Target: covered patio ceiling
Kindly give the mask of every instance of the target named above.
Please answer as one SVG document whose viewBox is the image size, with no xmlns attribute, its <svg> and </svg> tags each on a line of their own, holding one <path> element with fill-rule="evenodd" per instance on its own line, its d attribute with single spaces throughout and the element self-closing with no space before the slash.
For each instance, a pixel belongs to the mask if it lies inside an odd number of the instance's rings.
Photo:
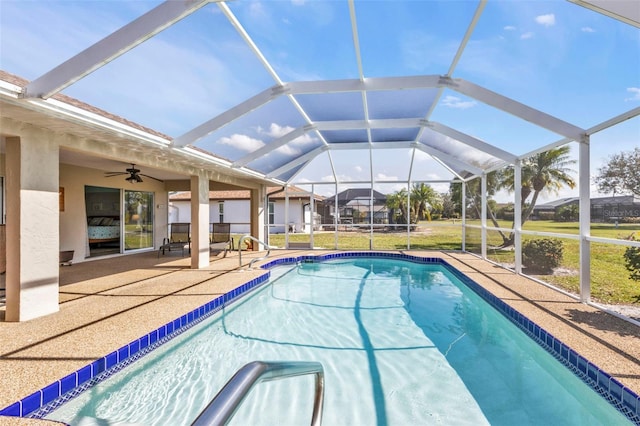
<svg viewBox="0 0 640 426">
<path fill-rule="evenodd" d="M 626 102 L 610 103 L 598 102 L 610 88 L 601 75 L 619 67 L 638 69 L 635 79 L 620 82 L 621 87 L 640 87 L 640 53 L 638 47 L 640 8 L 635 0 L 605 1 L 499 2 L 490 1 L 422 2 L 238 2 L 178 0 L 108 8 L 112 21 L 98 28 L 110 31 L 95 40 L 75 40 L 55 53 L 68 55 L 60 60 L 50 57 L 25 72 L 17 64 L 14 72 L 30 80 L 19 97 L 24 101 L 53 105 L 55 94 L 66 94 L 170 136 L 153 135 L 154 143 L 164 145 L 168 150 L 191 155 L 203 166 L 224 167 L 280 185 L 305 183 L 390 182 L 433 179 L 462 180 L 491 171 L 543 150 L 575 141 L 582 142 L 593 133 L 640 115 L 640 108 Z M 525 27 L 537 24 L 543 30 L 554 26 L 557 19 L 566 19 L 563 30 L 571 32 L 585 21 L 615 29 L 625 45 L 602 52 L 603 64 L 592 58 L 571 58 L 571 50 L 592 41 L 548 33 L 546 75 L 536 75 L 517 63 L 524 59 L 520 49 L 532 49 L 505 38 L 518 27 L 521 41 L 531 37 Z M 533 87 L 566 87 L 570 90 L 544 97 Z M 575 67 L 575 77 L 558 71 L 567 62 L 559 57 L 568 56 Z M 346 166 L 357 166 L 361 173 L 358 177 L 344 171 Z M 391 172 L 388 166 L 392 162 L 401 167 Z M 630 39 L 636 51 L 625 49 Z M 489 46 L 493 37 L 504 39 Z M 274 31 L 279 27 L 288 27 L 288 31 Z M 49 22 L 54 28 L 65 23 Z M 161 103 L 153 92 L 161 92 Z M 192 76 L 199 86 L 189 84 Z M 496 54 L 497 45 L 505 50 Z"/>
</svg>

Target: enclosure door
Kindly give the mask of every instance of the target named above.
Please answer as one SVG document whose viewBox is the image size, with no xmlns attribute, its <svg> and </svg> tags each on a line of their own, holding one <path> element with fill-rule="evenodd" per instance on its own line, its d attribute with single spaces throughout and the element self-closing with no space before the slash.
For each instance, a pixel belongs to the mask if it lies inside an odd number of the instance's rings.
<svg viewBox="0 0 640 426">
<path fill-rule="evenodd" d="M 154 199 L 154 192 L 124 190 L 124 251 L 131 251 L 154 247 L 154 221 L 153 213 Z"/>
</svg>

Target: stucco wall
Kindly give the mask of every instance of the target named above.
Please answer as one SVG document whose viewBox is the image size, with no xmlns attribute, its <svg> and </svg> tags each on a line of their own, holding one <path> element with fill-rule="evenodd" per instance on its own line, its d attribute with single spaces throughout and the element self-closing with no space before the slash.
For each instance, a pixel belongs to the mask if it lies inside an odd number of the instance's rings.
<svg viewBox="0 0 640 426">
<path fill-rule="evenodd" d="M 74 262 L 82 261 L 89 255 L 88 248 L 85 202 L 85 185 L 120 189 L 132 189 L 142 191 L 155 192 L 154 207 L 154 221 L 155 225 L 154 242 L 154 247 L 158 247 L 162 243 L 162 239 L 167 236 L 167 194 L 162 183 L 149 179 L 141 183 L 131 184 L 124 180 L 125 176 L 119 176 L 108 178 L 104 177 L 104 171 L 61 164 L 60 169 L 60 187 L 64 188 L 64 211 L 60 211 L 60 251 L 74 250 Z"/>
<path fill-rule="evenodd" d="M 242 234 L 250 232 L 250 200 L 242 199 L 244 200 L 224 200 L 224 222 L 231 223 L 231 232 L 235 234 Z M 191 210 L 190 201 L 171 201 L 169 206 L 170 218 L 170 222 L 191 222 Z M 308 227 L 303 227 L 302 200 L 289 200 L 289 208 L 288 223 L 293 225 L 296 232 L 308 232 Z M 285 200 L 278 199 L 274 201 L 275 226 L 270 226 L 270 233 L 283 233 L 285 229 Z M 210 203 L 210 222 L 215 223 L 219 222 L 219 200 L 212 200 Z"/>
</svg>

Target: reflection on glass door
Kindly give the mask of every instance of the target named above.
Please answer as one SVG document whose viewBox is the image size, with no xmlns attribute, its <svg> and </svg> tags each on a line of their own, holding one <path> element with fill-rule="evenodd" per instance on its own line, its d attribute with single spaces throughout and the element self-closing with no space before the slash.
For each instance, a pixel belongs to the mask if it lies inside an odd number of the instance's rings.
<svg viewBox="0 0 640 426">
<path fill-rule="evenodd" d="M 153 218 L 154 194 L 149 192 L 124 190 L 124 206 L 125 210 L 124 215 L 125 222 L 124 229 L 124 251 L 135 250 L 153 247 Z"/>
<path fill-rule="evenodd" d="M 121 252 L 121 205 L 120 198 L 121 194 L 120 189 L 90 186 L 85 186 L 85 204 L 87 221 L 88 257 L 102 256 L 116 254 Z"/>
</svg>

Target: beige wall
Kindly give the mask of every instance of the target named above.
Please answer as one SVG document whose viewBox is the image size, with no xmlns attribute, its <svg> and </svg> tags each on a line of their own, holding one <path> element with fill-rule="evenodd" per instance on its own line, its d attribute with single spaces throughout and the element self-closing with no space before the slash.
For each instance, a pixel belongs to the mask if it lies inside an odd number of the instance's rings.
<svg viewBox="0 0 640 426">
<path fill-rule="evenodd" d="M 104 171 L 62 164 L 60 164 L 60 187 L 64 188 L 64 211 L 60 212 L 60 251 L 74 250 L 74 262 L 83 261 L 88 254 L 87 249 L 87 237 L 85 201 L 85 185 L 121 189 L 131 189 L 154 192 L 155 196 L 154 216 L 155 230 L 154 238 L 155 242 L 155 247 L 159 247 L 166 233 L 167 223 L 167 195 L 163 183 L 148 179 L 141 183 L 131 184 L 124 180 L 126 176 L 104 177 Z"/>
</svg>

